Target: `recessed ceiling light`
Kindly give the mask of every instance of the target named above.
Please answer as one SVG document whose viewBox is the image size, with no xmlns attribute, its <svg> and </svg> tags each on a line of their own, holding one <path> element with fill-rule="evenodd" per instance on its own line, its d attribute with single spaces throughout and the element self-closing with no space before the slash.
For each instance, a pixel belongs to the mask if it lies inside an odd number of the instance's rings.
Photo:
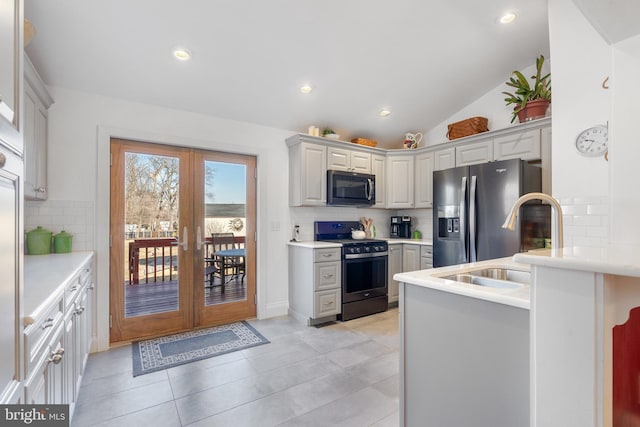
<svg viewBox="0 0 640 427">
<path fill-rule="evenodd" d="M 312 92 L 313 91 L 313 87 L 312 86 L 308 84 L 305 84 L 300 87 L 300 92 L 304 94 L 307 94 Z"/>
<path fill-rule="evenodd" d="M 175 58 L 181 61 L 186 61 L 190 59 L 191 57 L 191 53 L 189 50 L 182 48 L 178 48 L 174 49 L 173 54 Z"/>
<path fill-rule="evenodd" d="M 380 109 L 379 115 L 382 117 L 386 117 L 390 115 L 391 113 L 391 111 L 387 109 L 382 109 L 381 111 Z"/>
<path fill-rule="evenodd" d="M 511 11 L 504 14 L 499 18 L 499 22 L 503 24 L 507 24 L 512 22 L 517 18 L 517 14 L 515 12 Z"/>
</svg>

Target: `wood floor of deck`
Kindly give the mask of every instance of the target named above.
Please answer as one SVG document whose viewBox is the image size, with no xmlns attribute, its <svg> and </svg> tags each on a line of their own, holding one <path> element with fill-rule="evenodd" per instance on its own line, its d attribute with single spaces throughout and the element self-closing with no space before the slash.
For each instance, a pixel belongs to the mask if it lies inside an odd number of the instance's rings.
<svg viewBox="0 0 640 427">
<path fill-rule="evenodd" d="M 178 310 L 178 281 L 170 281 L 132 285 L 125 283 L 125 318 L 133 317 Z M 227 283 L 224 287 L 224 292 L 222 292 L 223 287 L 219 285 L 219 279 L 216 279 L 213 287 L 205 287 L 205 306 L 227 303 L 246 299 L 246 285 L 237 277 Z"/>
</svg>

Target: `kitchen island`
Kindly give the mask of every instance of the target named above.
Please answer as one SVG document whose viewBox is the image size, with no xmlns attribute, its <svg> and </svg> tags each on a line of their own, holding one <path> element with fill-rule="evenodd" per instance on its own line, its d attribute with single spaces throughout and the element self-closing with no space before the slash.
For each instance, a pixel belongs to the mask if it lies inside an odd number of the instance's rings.
<svg viewBox="0 0 640 427">
<path fill-rule="evenodd" d="M 611 246 L 596 248 L 575 247 L 516 254 L 514 260 L 531 266 L 532 277 L 531 294 L 531 320 L 532 426 L 640 426 L 640 345 L 640 247 Z"/>
<path fill-rule="evenodd" d="M 529 285 L 521 285 L 514 288 L 493 288 L 449 280 L 438 276 L 452 276 L 482 269 L 497 267 L 527 272 L 529 266 L 505 258 L 496 260 L 396 274 L 393 279 L 400 281 L 399 322 L 400 352 L 400 418 L 403 426 L 529 426 Z"/>
</svg>

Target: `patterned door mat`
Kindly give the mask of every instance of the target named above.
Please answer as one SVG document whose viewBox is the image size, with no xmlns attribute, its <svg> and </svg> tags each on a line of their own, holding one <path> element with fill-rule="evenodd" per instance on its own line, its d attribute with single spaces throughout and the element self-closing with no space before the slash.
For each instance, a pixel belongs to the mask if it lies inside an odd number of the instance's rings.
<svg viewBox="0 0 640 427">
<path fill-rule="evenodd" d="M 191 331 L 132 343 L 133 369 L 133 377 L 212 357 L 268 343 L 270 342 L 246 321 L 236 322 L 236 323 Z"/>
</svg>

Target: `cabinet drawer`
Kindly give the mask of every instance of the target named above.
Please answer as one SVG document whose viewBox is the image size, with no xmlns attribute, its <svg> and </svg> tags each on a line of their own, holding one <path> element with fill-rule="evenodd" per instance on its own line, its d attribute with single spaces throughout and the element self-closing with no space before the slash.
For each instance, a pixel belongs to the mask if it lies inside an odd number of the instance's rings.
<svg viewBox="0 0 640 427">
<path fill-rule="evenodd" d="M 339 314 L 341 311 L 341 289 L 319 291 L 315 292 L 314 311 L 314 318 L 320 318 L 326 316 Z"/>
<path fill-rule="evenodd" d="M 314 262 L 335 261 L 339 261 L 341 254 L 341 248 L 326 248 L 322 249 L 314 249 Z"/>
<path fill-rule="evenodd" d="M 61 296 L 50 308 L 37 318 L 35 322 L 27 326 L 24 331 L 25 370 L 26 377 L 31 371 L 40 358 L 41 354 L 49 339 L 53 330 L 62 322 L 64 302 Z"/>
<path fill-rule="evenodd" d="M 65 293 L 64 297 L 65 303 L 65 311 L 67 311 L 72 305 L 82 290 L 91 280 L 91 269 L 88 265 L 84 265 L 76 275 L 69 281 L 65 287 Z"/>
<path fill-rule="evenodd" d="M 317 290 L 333 289 L 341 286 L 341 265 L 339 261 L 332 262 L 314 263 L 314 289 Z"/>
<path fill-rule="evenodd" d="M 528 132 L 499 137 L 494 140 L 494 150 L 495 160 L 504 160 L 518 158 L 525 160 L 536 160 L 541 158 L 541 143 L 540 130 L 536 129 Z"/>
<path fill-rule="evenodd" d="M 427 257 L 432 258 L 433 251 L 432 246 L 422 246 L 421 249 L 421 257 Z"/>
</svg>

